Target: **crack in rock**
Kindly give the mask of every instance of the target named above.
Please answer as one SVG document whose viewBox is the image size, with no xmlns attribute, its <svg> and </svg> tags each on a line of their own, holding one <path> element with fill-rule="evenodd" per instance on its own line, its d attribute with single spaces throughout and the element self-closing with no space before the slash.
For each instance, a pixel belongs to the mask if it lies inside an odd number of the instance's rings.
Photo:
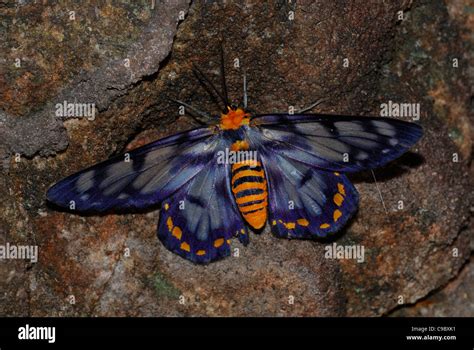
<svg viewBox="0 0 474 350">
<path fill-rule="evenodd" d="M 100 111 L 106 110 L 114 100 L 123 95 L 144 77 L 152 75 L 158 71 L 161 63 L 168 55 L 171 49 L 180 19 L 184 18 L 188 10 L 190 0 L 179 0 L 170 2 L 165 1 L 157 4 L 148 25 L 142 32 L 141 40 L 133 45 L 123 59 L 118 59 L 107 62 L 95 71 L 80 74 L 73 83 L 67 87 L 41 109 L 27 116 L 19 117 L 10 115 L 0 110 L 0 158 L 7 158 L 9 154 L 18 153 L 30 158 L 38 154 L 42 156 L 49 156 L 65 149 L 68 144 L 68 136 L 62 122 L 54 117 L 54 108 L 57 103 L 80 101 L 80 103 L 94 103 L 96 108 Z"/>
</svg>

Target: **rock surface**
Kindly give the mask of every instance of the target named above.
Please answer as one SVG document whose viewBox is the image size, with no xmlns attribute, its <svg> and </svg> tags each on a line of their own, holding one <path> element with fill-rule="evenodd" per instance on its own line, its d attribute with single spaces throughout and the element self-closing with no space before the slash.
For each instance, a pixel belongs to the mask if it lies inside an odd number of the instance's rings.
<svg viewBox="0 0 474 350">
<path fill-rule="evenodd" d="M 465 317 L 471 317 L 474 313 L 474 292 L 472 287 L 474 283 L 474 266 L 471 260 L 461 271 L 457 277 L 448 283 L 445 287 L 435 291 L 419 301 L 414 306 L 397 309 L 390 316 L 431 317 L 450 317 L 454 316 Z"/>
<path fill-rule="evenodd" d="M 188 4 L 146 6 L 77 10 L 77 20 L 71 25 L 67 16 L 69 8 L 23 4 L 20 10 L 25 19 L 7 34 L 7 53 L 2 62 L 14 62 L 13 46 L 28 52 L 23 53 L 30 65 L 17 70 L 8 65 L 1 90 L 2 149 L 8 154 L 17 152 L 31 158 L 9 159 L 0 180 L 0 231 L 7 243 L 39 245 L 39 261 L 33 264 L 20 260 L 0 261 L 1 288 L 0 307 L 1 315 L 66 316 L 102 315 L 107 316 L 210 315 L 235 316 L 365 316 L 417 314 L 402 305 L 413 304 L 454 279 L 471 254 L 472 226 L 472 184 L 469 180 L 472 142 L 468 60 L 472 60 L 472 43 L 465 40 L 469 19 L 458 3 L 447 8 L 442 3 L 398 1 L 367 4 L 318 1 L 311 4 L 280 1 L 274 4 L 192 3 L 186 18 L 175 32 L 181 10 L 186 14 Z M 197 64 L 218 83 L 219 41 L 223 40 L 230 97 L 240 102 L 243 71 L 248 75 L 249 107 L 257 113 L 288 110 L 290 105 L 298 109 L 319 98 L 328 98 L 318 111 L 354 115 L 379 115 L 381 102 L 420 102 L 424 137 L 411 153 L 375 173 L 377 185 L 369 171 L 352 177 L 361 197 L 359 212 L 345 230 L 329 241 L 290 241 L 274 238 L 266 229 L 262 235 L 252 235 L 249 247 L 233 242 L 235 256 L 208 266 L 196 266 L 167 251 L 156 238 L 156 227 L 159 213 L 83 216 L 53 210 L 45 204 L 45 190 L 61 178 L 114 154 L 193 126 L 191 119 L 179 116 L 177 106 L 169 102 L 165 96 L 177 98 L 212 112 L 218 112 L 191 74 L 192 63 Z M 52 118 L 51 105 L 74 97 L 97 104 L 98 114 L 93 121 L 82 119 L 59 120 Z M 332 244 L 364 246 L 365 261 L 326 259 L 325 247 Z M 6 8 L 2 22 L 13 21 L 15 8 Z M 461 284 L 472 287 L 472 279 L 464 278 Z M 462 304 L 469 301 L 451 299 L 445 302 Z M 452 58 L 459 58 L 459 67 L 453 68 Z M 131 67 L 120 66 L 130 56 Z M 459 162 L 453 162 L 453 153 L 459 153 Z M 381 204 L 378 186 L 387 209 Z"/>
</svg>

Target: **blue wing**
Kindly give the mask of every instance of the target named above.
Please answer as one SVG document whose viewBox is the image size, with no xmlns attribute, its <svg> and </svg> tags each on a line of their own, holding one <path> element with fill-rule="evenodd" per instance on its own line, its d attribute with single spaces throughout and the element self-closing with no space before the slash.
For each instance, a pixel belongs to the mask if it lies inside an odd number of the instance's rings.
<svg viewBox="0 0 474 350">
<path fill-rule="evenodd" d="M 260 154 L 267 178 L 269 194 L 269 219 L 272 232 L 279 237 L 296 238 L 324 237 L 341 229 L 357 210 L 359 197 L 357 191 L 342 172 L 354 172 L 381 166 L 398 157 L 409 149 L 422 135 L 422 128 L 415 124 L 387 118 L 353 117 L 321 115 L 264 115 L 253 118 L 247 133 L 250 145 Z"/>
<path fill-rule="evenodd" d="M 324 237 L 341 229 L 357 210 L 359 197 L 355 188 L 343 174 L 316 169 L 303 163 L 295 161 L 289 158 L 262 149 L 261 156 L 268 182 L 269 200 L 269 221 L 272 232 L 278 237 L 293 238 L 305 238 Z"/>
<path fill-rule="evenodd" d="M 250 138 L 256 140 L 252 147 L 257 149 L 263 145 L 269 150 L 314 167 L 331 171 L 354 172 L 379 167 L 397 158 L 404 153 L 419 140 L 422 135 L 422 128 L 416 124 L 388 118 L 334 116 L 330 115 L 262 115 L 254 118 L 248 131 Z"/>
<path fill-rule="evenodd" d="M 200 128 L 168 137 L 149 144 L 129 152 L 129 158 L 123 155 L 115 157 L 72 175 L 57 183 L 48 190 L 47 197 L 49 201 L 62 207 L 71 208 L 72 203 L 75 210 L 84 211 L 96 211 L 101 212 L 111 209 L 143 208 L 161 202 L 175 192 L 194 177 L 211 162 L 217 149 L 221 148 L 224 141 L 218 134 L 214 134 L 210 128 Z"/>
<path fill-rule="evenodd" d="M 193 262 L 204 264 L 228 256 L 230 252 L 230 239 L 236 235 L 244 244 L 248 242 L 248 232 L 236 206 L 231 190 L 229 174 L 230 170 L 227 164 L 212 163 L 209 167 L 202 171 L 179 190 L 163 202 L 158 227 L 158 237 L 169 250 Z"/>
</svg>

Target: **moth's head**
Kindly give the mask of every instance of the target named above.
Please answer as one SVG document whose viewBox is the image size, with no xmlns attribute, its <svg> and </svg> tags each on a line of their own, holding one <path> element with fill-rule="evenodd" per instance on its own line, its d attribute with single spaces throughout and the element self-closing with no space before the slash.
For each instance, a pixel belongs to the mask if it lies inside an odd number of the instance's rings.
<svg viewBox="0 0 474 350">
<path fill-rule="evenodd" d="M 239 129 L 242 125 L 248 125 L 250 120 L 250 114 L 243 109 L 239 107 L 237 108 L 228 106 L 226 113 L 222 113 L 221 116 L 220 127 L 224 130 L 235 130 Z"/>
</svg>

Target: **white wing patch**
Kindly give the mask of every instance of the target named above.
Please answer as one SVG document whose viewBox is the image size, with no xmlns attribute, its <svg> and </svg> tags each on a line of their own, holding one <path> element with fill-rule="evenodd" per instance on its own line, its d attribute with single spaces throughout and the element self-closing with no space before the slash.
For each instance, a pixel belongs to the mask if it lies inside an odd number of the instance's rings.
<svg viewBox="0 0 474 350">
<path fill-rule="evenodd" d="M 376 129 L 376 130 L 379 134 L 392 137 L 396 135 L 396 130 L 393 126 L 388 123 L 384 121 L 376 120 L 372 120 L 371 123 Z"/>
<path fill-rule="evenodd" d="M 361 123 L 351 122 L 341 121 L 337 121 L 339 122 L 335 122 L 334 125 L 338 130 L 343 131 L 364 131 L 364 128 L 362 124 Z"/>
<path fill-rule="evenodd" d="M 94 184 L 94 182 L 95 170 L 89 170 L 78 177 L 77 181 L 76 181 L 75 185 L 78 190 L 78 192 L 85 192 L 92 188 Z"/>
</svg>

